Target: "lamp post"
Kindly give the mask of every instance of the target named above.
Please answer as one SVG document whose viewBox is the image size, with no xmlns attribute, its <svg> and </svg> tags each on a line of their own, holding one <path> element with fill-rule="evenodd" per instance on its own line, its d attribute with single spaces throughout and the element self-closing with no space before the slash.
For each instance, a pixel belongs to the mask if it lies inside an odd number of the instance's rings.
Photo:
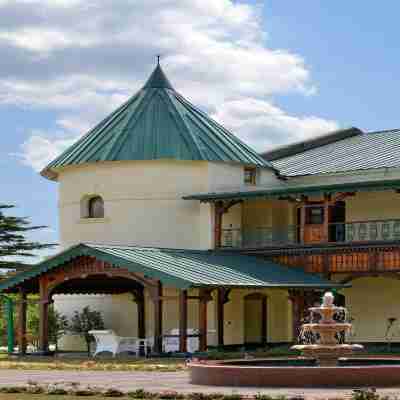
<svg viewBox="0 0 400 400">
<path fill-rule="evenodd" d="M 4 295 L 0 294 L 0 298 L 4 300 L 6 312 L 5 311 L 7 322 L 7 340 L 8 354 L 12 354 L 14 350 L 14 344 L 15 340 L 14 333 L 14 325 L 13 312 L 14 306 L 13 301 L 11 298 Z"/>
</svg>

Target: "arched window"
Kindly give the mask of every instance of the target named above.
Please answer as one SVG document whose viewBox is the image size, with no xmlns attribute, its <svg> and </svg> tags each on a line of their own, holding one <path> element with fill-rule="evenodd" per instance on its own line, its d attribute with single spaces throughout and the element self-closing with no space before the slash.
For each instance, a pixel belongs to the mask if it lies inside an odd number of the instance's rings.
<svg viewBox="0 0 400 400">
<path fill-rule="evenodd" d="M 104 218 L 104 203 L 103 199 L 99 196 L 94 196 L 96 197 L 91 197 L 88 202 L 88 218 Z"/>
</svg>

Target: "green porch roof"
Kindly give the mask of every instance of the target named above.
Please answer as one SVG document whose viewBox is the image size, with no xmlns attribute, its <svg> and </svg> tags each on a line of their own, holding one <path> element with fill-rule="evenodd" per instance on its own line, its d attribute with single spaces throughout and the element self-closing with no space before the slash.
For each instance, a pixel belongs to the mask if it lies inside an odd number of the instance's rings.
<svg viewBox="0 0 400 400">
<path fill-rule="evenodd" d="M 265 188 L 261 188 L 238 190 L 193 194 L 182 198 L 186 200 L 198 200 L 206 202 L 218 200 L 231 199 L 264 198 L 276 198 L 288 196 L 296 197 L 303 195 L 322 195 L 325 193 L 350 192 L 357 191 L 363 191 L 400 190 L 400 179 L 385 180 L 379 179 L 366 181 L 345 182 L 326 184 L 299 184 L 288 181 L 287 183 L 282 182 L 278 185 Z"/>
<path fill-rule="evenodd" d="M 89 244 L 79 244 L 56 255 L 26 271 L 0 282 L 0 292 L 11 290 L 17 286 L 63 264 L 79 256 L 91 256 L 97 259 L 111 264 L 116 267 L 123 267 L 132 272 L 144 273 L 148 277 L 159 280 L 167 286 L 183 289 L 198 287 L 209 287 L 266 288 L 322 288 L 343 287 L 343 285 L 323 279 L 317 275 L 305 273 L 302 268 L 290 268 L 252 256 L 248 256 L 222 251 L 202 251 L 150 248 L 145 248 L 129 246 L 113 246 Z"/>
<path fill-rule="evenodd" d="M 175 91 L 158 64 L 143 88 L 115 111 L 96 126 L 42 170 L 41 175 L 51 179 L 57 179 L 58 170 L 68 165 L 76 165 L 102 161 L 147 160 L 165 159 L 176 160 L 197 160 L 231 162 L 274 168 L 271 164 L 260 155 L 215 121 L 188 101 Z"/>
</svg>

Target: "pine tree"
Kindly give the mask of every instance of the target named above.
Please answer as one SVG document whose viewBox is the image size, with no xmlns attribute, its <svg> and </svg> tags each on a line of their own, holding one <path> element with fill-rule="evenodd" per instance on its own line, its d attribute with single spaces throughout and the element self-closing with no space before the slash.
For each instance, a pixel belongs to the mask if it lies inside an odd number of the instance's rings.
<svg viewBox="0 0 400 400">
<path fill-rule="evenodd" d="M 4 204 L 0 204 L 0 269 L 15 269 L 27 267 L 25 266 L 27 265 L 20 261 L 9 260 L 8 257 L 35 257 L 34 251 L 53 247 L 56 244 L 46 244 L 28 240 L 26 236 L 28 232 L 45 228 L 45 226 L 31 226 L 28 218 L 5 215 L 3 211 L 14 208 L 14 205 Z"/>
</svg>

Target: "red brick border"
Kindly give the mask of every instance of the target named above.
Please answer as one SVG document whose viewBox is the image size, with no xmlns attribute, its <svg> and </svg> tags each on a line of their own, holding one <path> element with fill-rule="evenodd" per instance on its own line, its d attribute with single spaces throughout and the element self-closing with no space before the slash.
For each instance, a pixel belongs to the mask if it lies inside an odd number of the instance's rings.
<svg viewBox="0 0 400 400">
<path fill-rule="evenodd" d="M 374 387 L 393 386 L 400 386 L 400 365 L 357 366 L 329 367 L 316 367 L 294 366 L 281 367 L 267 366 L 236 366 L 213 363 L 192 363 L 189 365 L 191 381 L 192 384 L 223 386 L 245 386 L 268 387 L 350 387 L 372 386 Z"/>
</svg>

